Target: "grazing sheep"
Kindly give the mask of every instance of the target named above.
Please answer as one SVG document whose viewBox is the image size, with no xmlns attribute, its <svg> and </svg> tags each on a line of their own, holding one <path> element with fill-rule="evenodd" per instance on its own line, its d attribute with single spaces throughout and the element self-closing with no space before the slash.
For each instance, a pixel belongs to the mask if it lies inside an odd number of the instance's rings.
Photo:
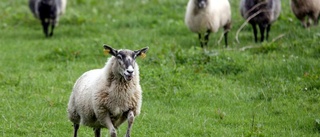
<svg viewBox="0 0 320 137">
<path fill-rule="evenodd" d="M 316 25 L 318 24 L 318 21 L 320 17 L 320 0 L 291 0 L 291 8 L 296 17 L 299 19 L 304 27 L 309 27 L 311 24 L 311 20 L 313 20 L 313 24 Z M 306 18 L 306 17 L 308 17 L 307 21 Z"/>
<path fill-rule="evenodd" d="M 41 20 L 42 28 L 43 26 L 43 31 L 46 37 L 52 36 L 55 26 L 58 24 L 59 18 L 65 11 L 67 0 L 29 0 L 29 7 L 35 17 Z M 48 30 L 50 25 L 51 25 L 51 31 L 49 34 Z"/>
<path fill-rule="evenodd" d="M 207 46 L 207 44 L 209 40 L 209 36 L 211 32 L 217 32 L 221 26 L 222 28 L 223 26 L 224 30 L 225 45 L 227 48 L 228 44 L 227 40 L 228 32 L 231 27 L 231 12 L 230 5 L 228 0 L 189 0 L 186 11 L 185 18 L 185 23 L 190 30 L 195 33 L 198 33 L 198 35 L 201 47 Z M 204 35 L 204 40 L 203 38 Z"/>
<path fill-rule="evenodd" d="M 82 124 L 91 127 L 93 127 L 96 137 L 100 137 L 100 128 L 108 128 L 110 132 L 111 137 L 117 137 L 116 129 L 126 120 L 128 121 L 128 128 L 126 134 L 127 137 L 129 137 L 132 125 L 136 116 L 140 114 L 140 110 L 142 102 L 142 90 L 139 81 L 139 69 L 135 59 L 139 56 L 144 56 L 148 49 L 148 47 L 138 50 L 133 51 L 125 49 L 126 50 L 116 50 L 104 44 L 104 49 L 109 52 L 112 56 L 103 68 L 91 70 L 83 74 L 76 82 L 73 88 L 68 105 L 68 115 L 70 120 L 74 125 L 74 137 L 77 137 L 77 132 L 81 123 Z"/>
<path fill-rule="evenodd" d="M 268 41 L 269 33 L 269 32 L 271 28 L 271 24 L 275 21 L 276 21 L 280 14 L 281 10 L 281 4 L 280 0 L 241 0 L 240 5 L 240 11 L 243 18 L 247 19 L 252 26 L 255 40 L 256 43 L 257 41 L 257 30 L 256 25 L 258 25 L 260 30 L 261 37 L 260 41 L 263 42 L 264 40 L 264 34 L 266 29 L 266 38 Z"/>
</svg>

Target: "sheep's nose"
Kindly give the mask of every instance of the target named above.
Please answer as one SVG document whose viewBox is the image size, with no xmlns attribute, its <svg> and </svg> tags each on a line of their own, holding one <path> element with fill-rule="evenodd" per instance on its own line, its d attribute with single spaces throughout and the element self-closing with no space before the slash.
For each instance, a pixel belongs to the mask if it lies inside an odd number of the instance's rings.
<svg viewBox="0 0 320 137">
<path fill-rule="evenodd" d="M 131 74 L 135 71 L 132 70 L 127 70 L 128 73 Z"/>
<path fill-rule="evenodd" d="M 130 65 L 126 70 L 126 72 L 128 75 L 132 75 L 134 71 L 134 68 Z"/>
<path fill-rule="evenodd" d="M 206 6 L 206 5 L 205 1 L 202 1 L 198 3 L 199 8 L 205 8 Z"/>
</svg>

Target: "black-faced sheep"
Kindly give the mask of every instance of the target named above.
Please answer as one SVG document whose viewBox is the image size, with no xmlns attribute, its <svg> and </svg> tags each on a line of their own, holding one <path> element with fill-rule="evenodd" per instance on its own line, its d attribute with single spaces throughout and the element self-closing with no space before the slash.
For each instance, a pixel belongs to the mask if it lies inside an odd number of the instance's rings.
<svg viewBox="0 0 320 137">
<path fill-rule="evenodd" d="M 269 32 L 271 28 L 271 24 L 275 21 L 276 21 L 280 14 L 281 10 L 281 4 L 280 0 L 241 0 L 240 3 L 240 12 L 242 16 L 244 19 L 248 19 L 250 24 L 252 25 L 255 41 L 256 42 L 258 41 L 257 36 L 257 30 L 256 25 L 258 25 L 260 30 L 261 37 L 260 42 L 264 41 L 264 34 L 266 29 L 266 38 L 268 41 L 269 33 Z"/>
<path fill-rule="evenodd" d="M 40 19 L 43 29 L 43 31 L 46 37 L 52 36 L 55 26 L 58 24 L 59 18 L 65 11 L 67 2 L 67 0 L 29 0 L 29 7 L 32 12 L 36 18 Z M 48 30 L 51 25 L 51 31 L 50 34 Z"/>
<path fill-rule="evenodd" d="M 108 51 L 112 56 L 103 68 L 91 70 L 83 74 L 76 82 L 73 88 L 68 105 L 68 115 L 70 120 L 74 125 L 74 137 L 76 137 L 79 126 L 82 124 L 93 128 L 96 136 L 100 136 L 100 128 L 108 128 L 110 132 L 111 137 L 116 137 L 117 135 L 116 129 L 126 120 L 128 121 L 128 128 L 126 134 L 127 137 L 129 137 L 132 125 L 136 116 L 140 114 L 140 112 L 142 101 L 142 91 L 139 80 L 139 68 L 135 60 L 139 56 L 144 56 L 148 49 L 148 47 L 138 50 L 133 51 L 129 50 L 116 50 L 104 44 L 104 49 Z"/>
<path fill-rule="evenodd" d="M 314 25 L 317 25 L 320 17 L 320 0 L 291 0 L 291 8 L 296 17 L 299 19 L 304 27 L 309 27 L 311 24 L 312 22 L 312 20 Z M 308 19 L 305 18 L 309 17 L 308 18 Z"/>
<path fill-rule="evenodd" d="M 185 18 L 185 23 L 189 29 L 193 32 L 198 34 L 199 39 L 201 47 L 207 46 L 207 44 L 209 40 L 209 36 L 211 32 L 216 32 L 222 27 L 224 28 L 224 32 L 225 44 L 227 48 L 228 42 L 227 38 L 228 36 L 228 31 L 230 30 L 231 26 L 231 12 L 230 5 L 228 0 L 189 0 L 186 11 Z"/>
</svg>

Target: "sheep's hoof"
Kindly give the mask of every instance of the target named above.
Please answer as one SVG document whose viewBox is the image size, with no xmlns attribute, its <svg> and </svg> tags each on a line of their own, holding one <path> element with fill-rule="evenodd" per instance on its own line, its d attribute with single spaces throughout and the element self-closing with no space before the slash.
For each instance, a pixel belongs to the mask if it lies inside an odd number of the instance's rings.
<svg viewBox="0 0 320 137">
<path fill-rule="evenodd" d="M 114 133 L 111 133 L 111 137 L 117 137 L 117 135 L 114 131 Z"/>
<path fill-rule="evenodd" d="M 114 129 L 112 130 L 111 131 L 110 136 L 113 137 L 117 137 L 117 134 L 115 129 Z"/>
<path fill-rule="evenodd" d="M 53 32 L 52 31 L 49 35 L 49 37 L 52 37 L 53 36 Z"/>
</svg>

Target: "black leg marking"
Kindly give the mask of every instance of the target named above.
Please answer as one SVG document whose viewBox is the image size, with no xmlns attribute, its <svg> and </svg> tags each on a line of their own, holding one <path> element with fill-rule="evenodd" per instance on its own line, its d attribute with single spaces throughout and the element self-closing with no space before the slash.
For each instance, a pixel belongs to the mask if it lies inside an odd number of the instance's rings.
<svg viewBox="0 0 320 137">
<path fill-rule="evenodd" d="M 43 31 L 46 37 L 50 36 L 48 34 L 48 29 L 49 23 L 44 20 L 46 19 L 41 19 L 42 27 L 43 27 Z"/>
<path fill-rule="evenodd" d="M 74 137 L 77 137 L 77 132 L 79 128 L 79 124 L 75 124 L 75 122 L 73 126 L 74 126 Z"/>
<path fill-rule="evenodd" d="M 208 29 L 205 35 L 205 39 L 204 44 L 207 48 L 208 40 L 209 42 L 209 38 L 211 31 L 209 30 Z"/>
<path fill-rule="evenodd" d="M 268 24 L 267 29 L 266 36 L 266 40 L 270 39 L 269 38 L 269 33 L 271 29 L 271 24 Z"/>
<path fill-rule="evenodd" d="M 202 34 L 198 33 L 198 38 L 200 42 L 200 45 L 203 49 L 203 44 L 201 35 Z"/>
<path fill-rule="evenodd" d="M 49 35 L 49 36 L 53 36 L 53 33 L 55 26 L 54 24 L 51 24 L 51 31 Z"/>
<path fill-rule="evenodd" d="M 226 49 L 228 46 L 228 33 L 231 27 L 231 22 L 230 22 L 224 26 L 224 30 L 225 44 Z"/>
<path fill-rule="evenodd" d="M 259 24 L 260 33 L 261 37 L 260 41 L 263 42 L 264 40 L 264 36 L 265 28 L 264 24 Z"/>
<path fill-rule="evenodd" d="M 257 31 L 256 24 L 255 23 L 251 23 L 253 30 L 255 42 L 257 42 Z"/>
<path fill-rule="evenodd" d="M 94 128 L 95 137 L 100 137 L 101 133 L 100 135 L 101 131 L 101 128 Z"/>
<path fill-rule="evenodd" d="M 224 34 L 225 42 L 225 46 L 227 49 L 228 45 L 228 32 L 230 31 L 226 31 Z"/>
</svg>

